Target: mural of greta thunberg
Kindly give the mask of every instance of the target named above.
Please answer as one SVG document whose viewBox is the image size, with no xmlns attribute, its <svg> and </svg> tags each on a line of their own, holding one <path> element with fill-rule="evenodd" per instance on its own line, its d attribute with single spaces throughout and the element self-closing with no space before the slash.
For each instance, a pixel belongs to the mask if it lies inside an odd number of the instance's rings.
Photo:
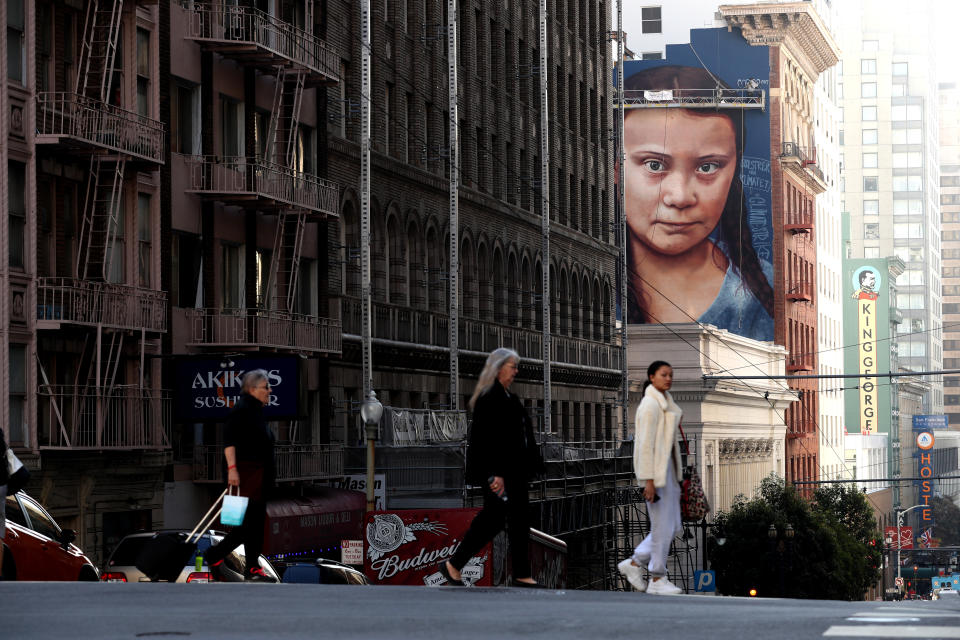
<svg viewBox="0 0 960 640">
<path fill-rule="evenodd" d="M 757 340 L 773 340 L 773 270 L 770 263 L 759 258 L 752 242 L 741 180 L 741 167 L 746 134 L 742 109 L 721 109 L 709 105 L 689 107 L 645 107 L 626 110 L 624 120 L 624 181 L 628 255 L 628 323 L 670 323 L 699 321 Z M 729 88 L 705 69 L 686 66 L 668 65 L 647 68 L 625 78 L 625 91 L 671 91 L 725 89 Z"/>
</svg>

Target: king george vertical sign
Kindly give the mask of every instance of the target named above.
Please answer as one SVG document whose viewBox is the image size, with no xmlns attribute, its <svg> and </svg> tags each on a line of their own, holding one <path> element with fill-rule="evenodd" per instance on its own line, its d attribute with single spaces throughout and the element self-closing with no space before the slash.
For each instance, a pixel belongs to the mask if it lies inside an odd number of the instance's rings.
<svg viewBox="0 0 960 640">
<path fill-rule="evenodd" d="M 884 280 L 889 272 L 885 260 L 846 260 L 845 265 L 845 323 L 845 344 L 856 344 L 856 348 L 845 350 L 845 369 L 847 373 L 858 373 L 861 377 L 857 385 L 845 390 L 845 403 L 847 432 L 871 435 L 889 432 L 890 400 L 889 385 L 879 385 L 876 374 L 889 371 L 890 359 L 889 283 Z"/>
</svg>

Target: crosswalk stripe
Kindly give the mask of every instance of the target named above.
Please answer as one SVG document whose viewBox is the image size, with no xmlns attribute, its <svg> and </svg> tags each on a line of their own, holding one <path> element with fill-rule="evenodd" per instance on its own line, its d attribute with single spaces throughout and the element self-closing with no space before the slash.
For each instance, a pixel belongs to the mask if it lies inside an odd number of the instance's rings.
<svg viewBox="0 0 960 640">
<path fill-rule="evenodd" d="M 833 625 L 822 634 L 826 637 L 854 637 L 877 638 L 895 638 L 960 639 L 960 627 L 946 626 L 883 625 Z"/>
<path fill-rule="evenodd" d="M 929 610 L 924 611 L 910 610 L 901 610 L 897 611 L 881 611 L 859 612 L 853 615 L 857 617 L 886 617 L 893 618 L 908 617 L 921 618 L 950 617 L 960 617 L 960 613 L 946 611 L 942 612 L 932 612 Z"/>
</svg>

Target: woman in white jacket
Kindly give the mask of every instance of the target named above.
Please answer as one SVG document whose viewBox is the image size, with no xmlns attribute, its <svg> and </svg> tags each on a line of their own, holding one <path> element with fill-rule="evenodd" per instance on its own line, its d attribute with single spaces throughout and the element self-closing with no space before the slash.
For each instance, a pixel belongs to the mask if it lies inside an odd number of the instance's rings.
<svg viewBox="0 0 960 640">
<path fill-rule="evenodd" d="M 635 434 L 633 459 L 635 474 L 643 490 L 651 525 L 650 533 L 635 550 L 632 556 L 619 563 L 618 568 L 636 590 L 654 594 L 678 594 L 683 592 L 666 578 L 666 560 L 673 538 L 682 531 L 680 503 L 682 473 L 677 435 L 682 412 L 673 400 L 669 392 L 672 383 L 673 369 L 665 361 L 655 361 L 648 368 L 642 399 L 635 416 Z M 643 577 L 643 565 L 647 566 L 651 579 L 649 586 Z"/>
</svg>

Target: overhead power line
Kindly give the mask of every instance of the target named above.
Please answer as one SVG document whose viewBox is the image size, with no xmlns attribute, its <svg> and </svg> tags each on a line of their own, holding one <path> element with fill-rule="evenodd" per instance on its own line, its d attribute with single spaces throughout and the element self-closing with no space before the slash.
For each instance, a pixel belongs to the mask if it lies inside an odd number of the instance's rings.
<svg viewBox="0 0 960 640">
<path fill-rule="evenodd" d="M 895 372 L 859 374 L 814 374 L 792 375 L 741 375 L 737 376 L 731 375 L 703 375 L 702 380 L 784 380 L 807 379 L 837 379 L 860 378 L 885 378 L 923 376 L 932 376 L 960 374 L 960 369 L 950 369 L 948 370 L 940 370 L 909 372 Z"/>
</svg>

